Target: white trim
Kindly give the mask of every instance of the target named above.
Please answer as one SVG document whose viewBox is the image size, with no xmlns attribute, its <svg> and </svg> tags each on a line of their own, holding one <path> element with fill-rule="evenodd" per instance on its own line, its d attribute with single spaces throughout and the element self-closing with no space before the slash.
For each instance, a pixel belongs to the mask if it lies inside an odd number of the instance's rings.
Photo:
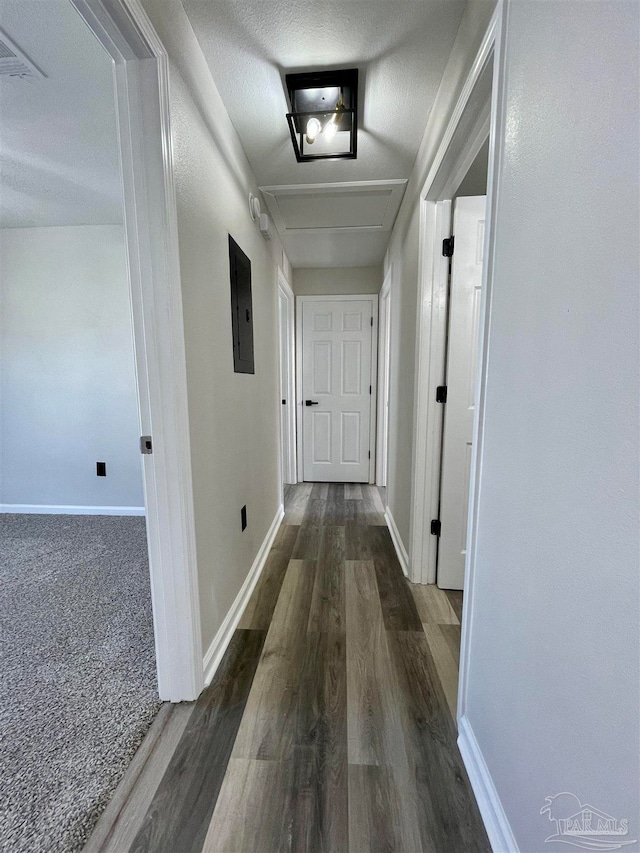
<svg viewBox="0 0 640 853">
<path fill-rule="evenodd" d="M 378 331 L 379 319 L 378 315 L 379 305 L 379 299 L 378 294 L 373 295 L 371 337 L 371 369 L 370 382 L 371 386 L 370 415 L 370 428 L 369 445 L 370 449 L 369 470 L 369 484 L 375 484 L 376 474 L 377 426 L 378 369 L 377 351 L 378 345 Z"/>
<path fill-rule="evenodd" d="M 380 486 L 387 487 L 388 453 L 388 406 L 390 371 L 390 330 L 392 299 L 392 287 L 393 264 L 391 264 L 386 272 L 379 296 L 378 361 L 377 430 L 376 451 L 376 483 Z"/>
<path fill-rule="evenodd" d="M 410 542 L 414 583 L 436 583 L 437 538 L 430 534 L 430 519 L 438 517 L 441 454 L 442 408 L 435 400 L 435 388 L 445 382 L 445 367 L 448 279 L 448 261 L 438 250 L 442 240 L 451 235 L 451 204 L 448 200 L 436 203 L 420 200 L 420 280 L 425 287 L 418 315 L 417 348 L 417 367 L 415 389 L 416 405 L 413 460 L 414 474 L 412 489 L 412 512 Z"/>
<path fill-rule="evenodd" d="M 377 301 L 378 297 L 377 293 L 358 293 L 354 294 L 347 294 L 333 295 L 329 294 L 321 295 L 298 295 L 296 298 L 297 303 L 304 301 L 347 301 L 371 299 Z"/>
<path fill-rule="evenodd" d="M 274 541 L 284 517 L 284 508 L 281 504 L 248 574 L 238 594 L 208 649 L 203 660 L 204 681 L 205 687 L 210 684 L 241 618 L 264 567 Z"/>
<path fill-rule="evenodd" d="M 337 190 L 352 189 L 360 191 L 377 191 L 381 186 L 398 187 L 406 186 L 408 179 L 383 179 L 381 180 L 334 182 L 307 184 L 260 186 L 260 191 L 264 193 L 286 193 L 290 195 L 306 195 L 312 193 L 331 193 Z"/>
<path fill-rule="evenodd" d="M 496 9 L 463 88 L 420 195 L 419 278 L 417 316 L 413 472 L 411 504 L 410 562 L 413 582 L 432 583 L 436 581 L 437 542 L 430 532 L 429 520 L 438 517 L 440 478 L 440 452 L 442 437 L 442 406 L 435 403 L 435 388 L 445 381 L 448 261 L 441 254 L 442 239 L 451 235 L 451 199 L 470 164 L 486 139 L 489 128 L 488 116 L 492 101 L 492 70 L 498 15 Z"/>
<path fill-rule="evenodd" d="M 298 482 L 304 482 L 303 413 L 302 371 L 303 351 L 303 336 L 302 321 L 303 303 L 308 302 L 337 301 L 372 301 L 372 313 L 373 319 L 371 341 L 371 365 L 370 382 L 372 390 L 370 405 L 370 429 L 369 444 L 371 451 L 369 462 L 369 484 L 375 484 L 376 464 L 376 438 L 377 388 L 378 294 L 358 294 L 346 295 L 304 295 L 296 296 L 296 395 L 297 429 Z"/>
<path fill-rule="evenodd" d="M 0 504 L 0 513 L 7 514 L 38 514 L 83 515 L 128 516 L 144 516 L 146 512 L 145 507 L 125 506 L 102 506 L 48 505 L 22 505 Z"/>
<path fill-rule="evenodd" d="M 185 355 L 169 97 L 169 59 L 139 0 L 71 0 L 85 21 L 114 62 L 114 80 L 122 172 L 129 275 L 140 410 L 141 433 L 153 435 L 154 454 L 142 456 L 159 696 L 173 702 L 196 699 L 203 686 L 202 656 Z"/>
<path fill-rule="evenodd" d="M 478 390 L 474 418 L 473 447 L 471 466 L 466 559 L 458 695 L 458 716 L 466 716 L 469 672 L 472 643 L 477 545 L 477 533 L 484 437 L 488 352 L 491 318 L 492 285 L 494 273 L 495 253 L 496 214 L 498 195 L 498 176 L 501 170 L 504 156 L 504 139 L 498 136 L 499 129 L 505 126 L 506 99 L 504 66 L 506 53 L 505 36 L 507 25 L 507 8 L 502 0 L 498 0 L 494 16 L 500 24 L 496 27 L 493 90 L 489 152 L 485 244 L 478 350 Z"/>
<path fill-rule="evenodd" d="M 295 349 L 295 296 L 288 282 L 282 269 L 277 267 L 277 278 L 279 294 L 283 295 L 287 301 L 287 327 L 284 331 L 286 338 L 287 357 L 286 372 L 286 388 L 280 390 L 287 401 L 286 407 L 280 403 L 280 412 L 281 430 L 284 434 L 285 453 L 284 466 L 286 484 L 295 484 L 297 480 L 296 413 Z M 281 352 L 281 342 L 283 330 L 280 326 L 280 313 L 278 309 L 279 352 Z M 281 483 L 281 494 L 284 485 Z"/>
<path fill-rule="evenodd" d="M 519 853 L 519 848 L 485 761 L 467 717 L 463 716 L 458 720 L 459 731 L 458 744 L 480 812 L 486 829 L 493 853 Z"/>
<path fill-rule="evenodd" d="M 302 386 L 302 309 L 300 301 L 302 297 L 296 295 L 295 300 L 295 309 L 296 313 L 295 326 L 295 346 L 296 412 L 297 456 L 297 479 L 299 483 L 304 482 L 303 432 L 303 409 Z"/>
<path fill-rule="evenodd" d="M 395 520 L 389 507 L 387 507 L 384 514 L 384 517 L 387 524 L 396 553 L 404 575 L 410 580 L 409 565 L 409 559 L 408 554 L 396 525 Z"/>
</svg>

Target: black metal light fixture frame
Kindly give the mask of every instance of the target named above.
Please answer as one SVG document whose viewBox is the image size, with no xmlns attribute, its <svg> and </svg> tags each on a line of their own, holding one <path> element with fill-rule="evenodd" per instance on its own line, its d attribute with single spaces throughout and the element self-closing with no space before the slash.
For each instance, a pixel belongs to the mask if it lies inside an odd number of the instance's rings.
<svg viewBox="0 0 640 853">
<path fill-rule="evenodd" d="M 291 111 L 286 115 L 297 162 L 307 162 L 316 160 L 357 159 L 358 69 L 335 71 L 320 71 L 286 75 L 285 79 Z M 340 131 L 348 130 L 350 134 L 350 144 L 348 152 L 336 153 L 322 153 L 314 154 L 309 144 L 305 142 L 307 121 L 314 116 L 322 123 L 323 118 L 329 121 L 337 113 L 338 117 L 338 127 Z M 326 109 L 310 110 L 299 110 L 297 93 L 312 89 L 322 90 L 326 88 L 339 88 L 345 105 L 337 112 L 335 104 L 328 105 Z"/>
</svg>

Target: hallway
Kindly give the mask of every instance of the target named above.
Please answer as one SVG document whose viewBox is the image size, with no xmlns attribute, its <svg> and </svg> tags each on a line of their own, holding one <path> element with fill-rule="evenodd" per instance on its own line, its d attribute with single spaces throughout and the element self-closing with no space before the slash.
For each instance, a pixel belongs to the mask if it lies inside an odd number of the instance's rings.
<svg viewBox="0 0 640 853">
<path fill-rule="evenodd" d="M 433 586 L 413 589 L 403 577 L 383 515 L 377 487 L 335 484 L 302 484 L 287 488 L 286 515 L 262 575 L 211 686 L 193 706 L 180 706 L 172 712 L 190 716 L 161 779 L 139 778 L 107 838 L 103 820 L 100 845 L 91 840 L 88 850 L 170 851 L 183 853 L 237 851 L 388 851 L 450 853 L 490 850 L 456 742 L 456 730 L 451 707 L 451 663 L 459 630 L 458 618 L 446 594 Z M 161 734 L 153 751 L 167 750 Z M 138 812 L 138 826 L 130 817 Z"/>
</svg>

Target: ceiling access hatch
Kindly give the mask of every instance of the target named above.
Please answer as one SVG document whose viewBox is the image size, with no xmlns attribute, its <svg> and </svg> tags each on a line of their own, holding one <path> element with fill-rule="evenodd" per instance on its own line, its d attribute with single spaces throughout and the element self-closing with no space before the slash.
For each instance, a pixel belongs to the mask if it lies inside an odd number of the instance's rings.
<svg viewBox="0 0 640 853">
<path fill-rule="evenodd" d="M 368 230 L 388 232 L 393 226 L 407 183 L 405 179 L 396 180 L 260 187 L 270 213 L 280 234 L 294 234 L 333 231 L 357 231 Z"/>
</svg>

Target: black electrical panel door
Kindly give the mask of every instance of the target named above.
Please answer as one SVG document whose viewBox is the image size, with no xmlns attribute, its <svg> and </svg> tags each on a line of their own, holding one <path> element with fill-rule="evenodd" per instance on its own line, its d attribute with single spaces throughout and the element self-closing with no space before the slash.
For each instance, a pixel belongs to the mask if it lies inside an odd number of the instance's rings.
<svg viewBox="0 0 640 853">
<path fill-rule="evenodd" d="M 230 268 L 234 366 L 234 372 L 254 374 L 253 326 L 251 282 L 251 262 L 230 235 L 229 237 L 229 248 Z"/>
</svg>

